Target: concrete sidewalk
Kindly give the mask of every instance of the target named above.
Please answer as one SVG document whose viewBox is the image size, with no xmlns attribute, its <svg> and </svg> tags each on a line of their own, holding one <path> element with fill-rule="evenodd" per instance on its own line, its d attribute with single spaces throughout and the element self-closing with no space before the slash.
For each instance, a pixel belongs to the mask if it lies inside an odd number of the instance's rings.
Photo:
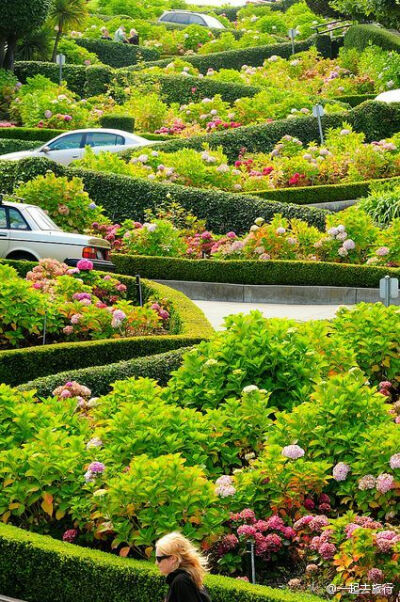
<svg viewBox="0 0 400 602">
<path fill-rule="evenodd" d="M 229 315 L 240 313 L 248 313 L 253 310 L 258 310 L 262 312 L 265 317 L 273 317 L 288 318 L 303 321 L 318 319 L 329 319 L 334 317 L 339 306 L 329 305 L 301 305 L 254 303 L 242 303 L 211 301 L 196 300 L 192 301 L 203 311 L 213 327 L 217 330 L 223 329 L 223 318 Z"/>
</svg>

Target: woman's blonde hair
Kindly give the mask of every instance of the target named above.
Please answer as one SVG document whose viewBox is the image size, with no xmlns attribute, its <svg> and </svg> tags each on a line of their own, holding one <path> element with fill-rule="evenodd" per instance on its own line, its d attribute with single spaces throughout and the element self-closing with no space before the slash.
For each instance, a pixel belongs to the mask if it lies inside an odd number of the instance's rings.
<svg viewBox="0 0 400 602">
<path fill-rule="evenodd" d="M 195 547 L 191 542 L 180 533 L 176 531 L 166 535 L 157 541 L 156 545 L 161 554 L 169 555 L 173 555 L 177 557 L 179 564 L 177 568 L 184 570 L 189 573 L 196 586 L 200 589 L 203 584 L 204 578 L 207 572 L 207 560 Z"/>
</svg>

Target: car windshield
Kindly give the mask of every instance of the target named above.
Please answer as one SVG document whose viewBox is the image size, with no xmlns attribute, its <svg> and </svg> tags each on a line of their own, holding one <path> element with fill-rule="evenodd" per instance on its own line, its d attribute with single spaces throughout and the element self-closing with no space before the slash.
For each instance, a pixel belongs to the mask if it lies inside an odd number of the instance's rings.
<svg viewBox="0 0 400 602">
<path fill-rule="evenodd" d="M 52 220 L 41 208 L 37 207 L 30 207 L 26 210 L 41 230 L 55 230 L 62 231 Z"/>
</svg>

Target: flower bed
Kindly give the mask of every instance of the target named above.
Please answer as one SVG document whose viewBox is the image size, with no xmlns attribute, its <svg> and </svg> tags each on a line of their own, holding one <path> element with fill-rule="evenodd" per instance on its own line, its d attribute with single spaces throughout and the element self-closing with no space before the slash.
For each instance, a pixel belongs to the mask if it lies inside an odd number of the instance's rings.
<svg viewBox="0 0 400 602">
<path fill-rule="evenodd" d="M 145 301 L 150 298 L 160 300 L 166 297 L 171 309 L 169 333 L 162 336 L 156 335 L 51 344 L 21 349 L 0 351 L 1 366 L 0 371 L 0 382 L 19 384 L 23 381 L 60 372 L 68 365 L 71 369 L 105 364 L 109 362 L 159 353 L 184 346 L 189 346 L 210 335 L 212 330 L 201 311 L 182 294 L 160 285 L 144 281 L 143 284 Z M 129 297 L 133 299 L 136 293 L 135 279 L 121 276 L 118 280 L 126 286 Z M 13 264 L 23 276 L 35 265 L 29 262 L 8 262 L 0 265 Z M 42 332 L 43 323 L 36 311 L 35 318 L 38 322 L 38 333 Z M 42 294 L 36 291 L 37 295 Z"/>
<path fill-rule="evenodd" d="M 340 128 L 327 130 L 323 146 L 319 146 L 313 141 L 306 148 L 301 140 L 288 134 L 281 139 L 270 154 L 265 153 L 253 154 L 241 149 L 234 164 L 228 164 L 228 158 L 219 147 L 213 150 L 207 145 L 201 153 L 194 150 L 185 148 L 172 153 L 166 153 L 161 150 L 140 150 L 133 153 L 129 162 L 111 153 L 102 153 L 95 155 L 91 149 L 87 149 L 83 158 L 73 164 L 79 168 L 116 173 L 138 178 L 145 178 L 155 182 L 170 182 L 200 188 L 211 188 L 229 191 L 260 191 L 274 190 L 282 188 L 344 183 L 391 177 L 400 175 L 400 152 L 399 147 L 400 135 L 366 144 L 364 134 L 354 132 L 349 124 L 344 122 Z"/>
<path fill-rule="evenodd" d="M 323 592 L 327 582 L 342 586 L 354 575 L 371 584 L 377 575 L 398 585 L 395 560 L 400 549 L 400 530 L 389 522 L 398 514 L 399 441 L 400 413 L 399 308 L 362 304 L 351 310 L 343 308 L 332 322 L 297 323 L 290 320 L 265 320 L 259 312 L 227 318 L 227 329 L 187 353 L 165 388 L 148 379 L 118 381 L 107 396 L 94 399 L 87 388 L 71 380 L 54 390 L 52 396 L 37 403 L 34 391 L 21 392 L 2 385 L 0 395 L 5 398 L 0 426 L 8 435 L 0 450 L 0 466 L 5 483 L 0 496 L 1 520 L 38 532 L 48 531 L 65 541 L 116 551 L 120 556 L 151 557 L 155 539 L 167 528 L 177 528 L 199 542 L 210 555 L 211 567 L 218 572 L 243 577 L 246 570 L 243 560 L 246 543 L 255 543 L 257 579 L 265 583 L 287 583 L 290 588 Z M 32 417 L 28 425 L 14 419 L 19 411 Z M 363 545 L 368 554 L 357 555 Z"/>
</svg>

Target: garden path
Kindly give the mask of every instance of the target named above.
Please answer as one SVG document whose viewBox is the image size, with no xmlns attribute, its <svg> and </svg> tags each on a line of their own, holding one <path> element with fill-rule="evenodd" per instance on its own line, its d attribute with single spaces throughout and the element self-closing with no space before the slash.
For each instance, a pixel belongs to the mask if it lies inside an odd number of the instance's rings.
<svg viewBox="0 0 400 602">
<path fill-rule="evenodd" d="M 303 321 L 315 319 L 328 319 L 333 318 L 339 306 L 331 305 L 304 305 L 249 303 L 224 302 L 197 300 L 192 301 L 203 311 L 213 327 L 217 330 L 223 330 L 223 318 L 231 314 L 244 313 L 248 313 L 253 310 L 260 310 L 265 317 L 273 317 L 288 318 Z"/>
</svg>

